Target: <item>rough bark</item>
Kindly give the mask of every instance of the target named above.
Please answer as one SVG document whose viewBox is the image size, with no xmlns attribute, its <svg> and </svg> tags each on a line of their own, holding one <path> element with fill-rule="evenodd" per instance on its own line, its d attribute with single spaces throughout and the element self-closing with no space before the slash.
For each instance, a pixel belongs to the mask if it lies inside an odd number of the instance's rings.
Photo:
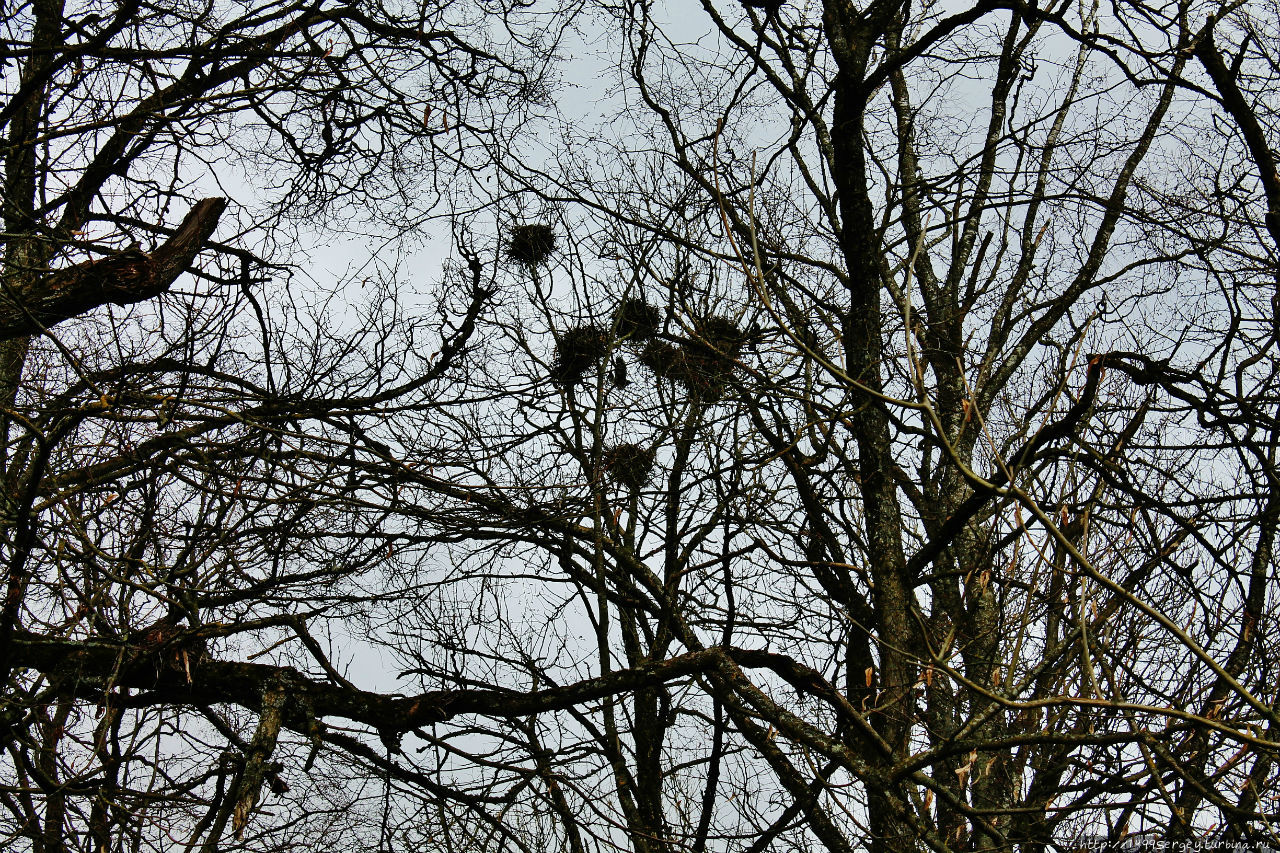
<svg viewBox="0 0 1280 853">
<path fill-rule="evenodd" d="M 15 277 L 0 298 L 0 340 L 38 334 L 58 323 L 104 304 L 128 305 L 149 299 L 166 291 L 190 266 L 213 232 L 227 204 L 223 198 L 207 198 L 195 206 L 168 240 L 150 254 L 134 249 L 46 274 Z"/>
</svg>

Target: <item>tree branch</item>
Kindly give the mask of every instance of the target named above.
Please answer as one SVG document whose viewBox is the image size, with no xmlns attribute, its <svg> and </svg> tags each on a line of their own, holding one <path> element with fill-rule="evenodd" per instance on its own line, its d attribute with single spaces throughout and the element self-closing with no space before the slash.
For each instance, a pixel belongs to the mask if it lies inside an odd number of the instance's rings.
<svg viewBox="0 0 1280 853">
<path fill-rule="evenodd" d="M 128 305 L 149 299 L 167 290 L 179 276 L 187 270 L 214 230 L 226 206 L 225 198 L 207 198 L 195 205 L 169 240 L 149 254 L 136 250 L 128 250 L 109 257 L 83 263 L 36 278 L 29 284 L 8 285 L 0 296 L 0 340 L 39 333 L 53 325 L 106 303 Z"/>
<path fill-rule="evenodd" d="M 500 689 L 443 689 L 407 697 L 383 694 L 311 679 L 290 667 L 217 660 L 190 649 L 199 648 L 199 631 L 180 632 L 161 647 L 122 645 L 119 641 L 62 639 L 16 630 L 12 640 L 12 665 L 41 671 L 69 692 L 90 696 L 108 687 L 132 687 L 146 692 L 115 700 L 131 705 L 183 704 L 200 705 L 228 703 L 259 711 L 266 686 L 281 683 L 287 695 L 281 716 L 286 727 L 307 732 L 314 718 L 339 717 L 369 725 L 388 737 L 463 714 L 477 714 L 497 718 L 513 718 L 557 710 L 704 672 L 715 666 L 725 653 L 718 647 L 534 692 Z"/>
</svg>

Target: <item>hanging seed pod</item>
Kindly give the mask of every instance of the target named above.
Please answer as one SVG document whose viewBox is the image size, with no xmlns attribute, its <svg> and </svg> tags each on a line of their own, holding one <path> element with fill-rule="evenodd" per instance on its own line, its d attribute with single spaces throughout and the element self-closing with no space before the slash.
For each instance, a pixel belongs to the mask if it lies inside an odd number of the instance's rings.
<svg viewBox="0 0 1280 853">
<path fill-rule="evenodd" d="M 621 485 L 632 490 L 639 490 L 647 484 L 651 477 L 656 458 L 655 450 L 638 444 L 623 443 L 606 450 L 604 461 L 606 470 L 612 479 Z"/>
<path fill-rule="evenodd" d="M 512 229 L 507 247 L 508 258 L 530 267 L 544 262 L 556 249 L 556 237 L 554 231 L 550 225 L 539 223 L 517 225 Z"/>
<path fill-rule="evenodd" d="M 557 343 L 550 373 L 554 382 L 563 387 L 569 387 L 579 383 L 598 362 L 607 355 L 609 347 L 609 334 L 597 325 L 588 325 L 570 329 L 561 335 Z"/>
<path fill-rule="evenodd" d="M 661 311 L 655 306 L 651 305 L 641 298 L 631 298 L 622 301 L 614 315 L 614 328 L 618 336 L 634 342 L 643 342 L 657 333 L 661 319 Z"/>
</svg>

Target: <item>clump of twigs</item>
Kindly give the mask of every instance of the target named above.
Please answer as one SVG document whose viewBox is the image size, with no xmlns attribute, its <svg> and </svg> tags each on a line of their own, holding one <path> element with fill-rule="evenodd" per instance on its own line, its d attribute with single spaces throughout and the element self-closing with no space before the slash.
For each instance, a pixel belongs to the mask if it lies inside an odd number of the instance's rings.
<svg viewBox="0 0 1280 853">
<path fill-rule="evenodd" d="M 512 229 L 507 246 L 508 257 L 517 262 L 527 266 L 535 266 L 545 261 L 556 249 L 556 236 L 552 226 L 541 223 L 529 223 L 516 226 Z"/>
<path fill-rule="evenodd" d="M 659 377 L 679 384 L 709 403 L 722 397 L 734 369 L 737 356 L 745 342 L 745 336 L 733 321 L 720 317 L 711 317 L 697 326 L 693 338 L 678 346 L 656 341 L 649 344 L 640 354 L 639 360 Z"/>
<path fill-rule="evenodd" d="M 708 402 L 715 402 L 723 396 L 730 370 L 725 369 L 718 359 L 697 350 L 691 346 L 681 348 L 680 357 L 667 377 L 680 383 L 692 394 Z"/>
<path fill-rule="evenodd" d="M 697 341 L 712 348 L 723 358 L 729 360 L 736 359 L 738 353 L 745 342 L 746 337 L 742 331 L 733 321 L 723 317 L 711 317 L 697 326 L 695 333 Z"/>
<path fill-rule="evenodd" d="M 651 477 L 656 458 L 654 449 L 631 443 L 621 443 L 607 450 L 604 459 L 605 469 L 616 482 L 632 490 L 639 490 L 647 484 Z"/>
<path fill-rule="evenodd" d="M 582 381 L 586 375 L 609 351 L 610 338 L 607 331 L 596 325 L 587 325 L 569 329 L 559 337 L 550 371 L 552 380 L 563 387 L 569 387 Z"/>
<path fill-rule="evenodd" d="M 678 358 L 679 352 L 676 347 L 668 343 L 660 341 L 652 341 L 642 350 L 638 357 L 641 364 L 648 368 L 658 377 L 666 377 L 669 371 Z"/>
<path fill-rule="evenodd" d="M 617 336 L 635 342 L 642 342 L 651 338 L 657 333 L 661 319 L 661 312 L 657 307 L 650 304 L 642 298 L 630 298 L 622 301 L 615 312 L 614 325 Z"/>
</svg>

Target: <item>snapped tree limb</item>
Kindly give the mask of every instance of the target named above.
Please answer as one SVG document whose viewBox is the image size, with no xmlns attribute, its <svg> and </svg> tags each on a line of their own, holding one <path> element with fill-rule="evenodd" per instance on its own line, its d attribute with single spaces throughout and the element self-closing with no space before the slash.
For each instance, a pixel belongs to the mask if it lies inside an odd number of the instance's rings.
<svg viewBox="0 0 1280 853">
<path fill-rule="evenodd" d="M 11 276 L 0 292 L 0 340 L 36 334 L 58 323 L 104 304 L 128 305 L 149 299 L 166 291 L 180 275 L 186 271 L 212 234 L 226 206 L 225 198 L 207 198 L 195 205 L 169 239 L 149 254 L 138 250 L 127 250 L 118 254 L 33 277 L 23 275 Z"/>
</svg>

